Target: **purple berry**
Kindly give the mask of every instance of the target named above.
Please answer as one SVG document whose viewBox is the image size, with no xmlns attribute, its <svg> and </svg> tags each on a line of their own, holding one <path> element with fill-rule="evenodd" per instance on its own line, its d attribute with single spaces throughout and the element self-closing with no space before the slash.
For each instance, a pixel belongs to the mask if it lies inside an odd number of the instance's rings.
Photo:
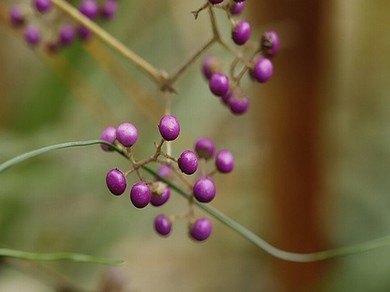
<svg viewBox="0 0 390 292">
<path fill-rule="evenodd" d="M 10 22 L 15 26 L 19 26 L 23 25 L 25 21 L 24 16 L 19 6 L 17 5 L 15 5 L 11 7 L 9 14 Z"/>
<path fill-rule="evenodd" d="M 212 93 L 217 96 L 223 96 L 228 93 L 229 89 L 229 79 L 225 74 L 221 73 L 213 73 L 209 80 L 209 87 Z"/>
<path fill-rule="evenodd" d="M 112 169 L 107 173 L 106 178 L 106 184 L 111 193 L 118 196 L 119 195 L 123 194 L 127 186 L 127 183 L 125 175 L 119 169 L 115 168 L 116 169 Z"/>
<path fill-rule="evenodd" d="M 242 45 L 246 43 L 249 39 L 251 34 L 251 27 L 249 23 L 245 20 L 241 20 L 235 27 L 233 31 L 232 32 L 232 38 L 234 42 L 238 45 Z"/>
<path fill-rule="evenodd" d="M 207 203 L 213 200 L 216 194 L 216 190 L 215 185 L 212 179 L 208 178 L 201 178 L 196 181 L 193 188 L 193 193 L 196 199 L 200 202 Z"/>
<path fill-rule="evenodd" d="M 33 3 L 35 7 L 39 12 L 43 13 L 47 12 L 52 8 L 52 4 L 51 0 L 33 0 Z"/>
<path fill-rule="evenodd" d="M 61 26 L 59 33 L 59 39 L 61 44 L 65 46 L 71 44 L 75 38 L 75 30 L 73 26 L 68 24 L 64 24 L 66 25 Z"/>
<path fill-rule="evenodd" d="M 123 145 L 127 147 L 131 147 L 136 141 L 138 137 L 138 131 L 136 127 L 133 124 L 129 123 L 121 123 L 116 130 L 116 137 L 119 142 Z"/>
<path fill-rule="evenodd" d="M 181 171 L 186 174 L 190 175 L 196 172 L 196 171 L 198 167 L 198 160 L 195 153 L 193 151 L 189 150 L 185 150 L 180 156 L 178 160 L 178 165 Z"/>
<path fill-rule="evenodd" d="M 80 5 L 79 10 L 82 14 L 91 19 L 95 19 L 98 15 L 99 11 L 99 7 L 96 1 L 94 0 L 84 0 Z"/>
<path fill-rule="evenodd" d="M 109 143 L 113 144 L 116 139 L 116 130 L 113 126 L 109 126 L 105 129 L 104 129 L 100 137 L 100 139 Z M 105 151 L 112 151 L 112 150 L 108 145 L 100 144 L 101 148 Z"/>
<path fill-rule="evenodd" d="M 92 33 L 89 29 L 84 26 L 80 25 L 79 27 L 78 25 L 78 34 L 81 39 L 85 41 L 90 39 L 92 37 Z"/>
<path fill-rule="evenodd" d="M 214 73 L 219 69 L 220 65 L 218 60 L 216 56 L 211 55 L 206 57 L 205 57 L 202 63 L 201 69 L 204 76 L 208 81 Z"/>
<path fill-rule="evenodd" d="M 202 137 L 197 140 L 195 144 L 195 151 L 197 154 L 199 158 L 209 159 L 213 157 L 215 152 L 215 147 L 214 143 L 211 139 L 204 137 Z"/>
<path fill-rule="evenodd" d="M 161 215 L 156 216 L 154 220 L 154 227 L 156 232 L 163 236 L 168 236 L 171 231 L 172 227 L 172 223 L 171 222 L 167 216 L 163 214 L 159 214 Z"/>
<path fill-rule="evenodd" d="M 214 4 L 218 4 L 223 2 L 225 0 L 209 0 L 209 3 Z"/>
<path fill-rule="evenodd" d="M 206 218 L 200 218 L 195 221 L 190 228 L 190 234 L 192 238 L 198 241 L 203 241 L 207 239 L 210 235 L 212 231 L 212 225 L 210 221 Z"/>
<path fill-rule="evenodd" d="M 167 165 L 162 165 L 158 168 L 157 172 L 160 176 L 164 178 L 169 177 L 172 173 L 173 171 L 171 167 Z"/>
<path fill-rule="evenodd" d="M 134 206 L 138 208 L 143 208 L 147 206 L 150 203 L 151 199 L 151 192 L 150 188 L 148 184 L 142 181 L 133 185 L 130 192 L 130 199 Z"/>
<path fill-rule="evenodd" d="M 229 106 L 232 113 L 238 115 L 245 113 L 248 109 L 249 107 L 249 99 L 245 96 L 239 97 L 235 95 L 234 95 L 230 98 L 229 102 Z"/>
<path fill-rule="evenodd" d="M 279 51 L 280 45 L 279 36 L 273 31 L 266 31 L 262 36 L 260 41 L 261 49 L 262 53 L 267 57 L 272 57 L 276 55 Z"/>
<path fill-rule="evenodd" d="M 217 153 L 215 163 L 218 171 L 222 173 L 228 173 L 232 171 L 234 167 L 234 157 L 232 153 L 230 151 L 226 150 L 221 150 Z"/>
<path fill-rule="evenodd" d="M 230 9 L 230 13 L 233 15 L 238 15 L 242 13 L 242 12 L 245 7 L 245 2 L 243 1 L 241 2 L 235 2 L 231 4 Z"/>
<path fill-rule="evenodd" d="M 262 57 L 258 58 L 251 72 L 252 77 L 256 80 L 261 83 L 268 81 L 271 77 L 273 73 L 273 65 L 271 61 L 267 58 Z"/>
<path fill-rule="evenodd" d="M 160 182 L 154 183 L 154 185 L 155 187 L 157 183 L 158 184 L 155 190 L 152 191 L 151 204 L 156 207 L 164 204 L 169 200 L 170 196 L 170 188 L 164 184 Z"/>
<path fill-rule="evenodd" d="M 118 5 L 116 1 L 112 0 L 106 0 L 103 5 L 101 9 L 101 14 L 104 19 L 109 20 L 113 18 L 116 14 L 118 9 Z"/>
<path fill-rule="evenodd" d="M 32 25 L 28 25 L 25 29 L 24 33 L 24 37 L 27 43 L 33 46 L 37 46 L 41 39 L 41 35 L 40 31 L 36 26 Z"/>
<path fill-rule="evenodd" d="M 180 132 L 180 126 L 179 122 L 175 116 L 171 115 L 164 115 L 161 119 L 158 126 L 159 128 L 160 133 L 163 138 L 168 141 L 172 141 L 174 140 L 179 136 Z"/>
</svg>

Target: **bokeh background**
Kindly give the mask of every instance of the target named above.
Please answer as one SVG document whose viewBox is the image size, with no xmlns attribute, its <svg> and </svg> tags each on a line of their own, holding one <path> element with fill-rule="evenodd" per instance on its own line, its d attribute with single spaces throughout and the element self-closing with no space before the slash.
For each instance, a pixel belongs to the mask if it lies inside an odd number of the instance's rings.
<svg viewBox="0 0 390 292">
<path fill-rule="evenodd" d="M 272 28 L 280 34 L 283 48 L 274 61 L 276 72 L 268 84 L 261 85 L 245 80 L 243 85 L 251 100 L 250 111 L 244 116 L 232 116 L 209 91 L 199 71 L 200 60 L 177 83 L 179 94 L 174 97 L 173 112 L 182 123 L 182 134 L 172 147 L 175 155 L 192 146 L 198 136 L 208 136 L 215 140 L 218 148 L 228 148 L 236 155 L 236 167 L 233 174 L 216 176 L 218 193 L 213 205 L 278 247 L 297 252 L 307 252 L 350 245 L 390 234 L 390 204 L 388 175 L 390 168 L 390 82 L 390 39 L 388 31 L 390 5 L 388 1 L 345 0 L 341 1 L 279 0 L 247 1 L 247 9 L 241 17 L 249 18 L 253 26 L 253 39 L 258 38 L 265 29 Z M 211 239 L 200 244 L 188 239 L 185 222 L 178 221 L 170 238 L 161 238 L 153 232 L 152 221 L 157 213 L 180 213 L 186 210 L 186 201 L 174 195 L 166 207 L 136 210 L 126 197 L 115 198 L 108 193 L 104 180 L 107 170 L 116 167 L 126 169 L 129 165 L 116 154 L 103 153 L 98 146 L 53 152 L 14 167 L 0 175 L 0 246 L 38 252 L 71 251 L 125 259 L 125 264 L 113 268 L 86 264 L 29 262 L 0 259 L 0 291 L 299 291 L 389 291 L 390 248 L 383 248 L 366 253 L 313 264 L 287 263 L 271 257 L 216 221 Z M 7 7 L 14 3 L 30 4 L 28 0 L 0 2 L 0 162 L 22 153 L 49 144 L 98 138 L 104 126 L 129 121 L 137 125 L 140 135 L 134 150 L 139 159 L 150 155 L 159 136 L 156 125 L 163 112 L 161 94 L 153 83 L 122 58 L 96 40 L 86 44 L 77 43 L 54 57 L 25 45 L 19 30 L 12 29 L 7 22 Z M 172 73 L 209 38 L 211 33 L 207 15 L 203 13 L 195 22 L 189 12 L 200 6 L 204 1 L 172 1 L 120 1 L 120 10 L 114 21 L 102 24 L 104 28 L 158 68 Z M 231 56 L 217 46 L 208 50 L 228 63 Z M 220 12 L 218 18 L 222 33 L 229 38 L 229 24 Z M 45 34 L 50 35 L 53 28 L 47 24 Z M 114 290 L 114 282 L 122 288 Z"/>
</svg>

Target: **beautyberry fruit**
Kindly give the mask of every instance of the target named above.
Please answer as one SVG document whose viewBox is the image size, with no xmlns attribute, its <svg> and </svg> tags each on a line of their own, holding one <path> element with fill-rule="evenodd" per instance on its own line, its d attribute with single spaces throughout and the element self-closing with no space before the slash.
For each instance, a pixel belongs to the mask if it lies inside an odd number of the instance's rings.
<svg viewBox="0 0 390 292">
<path fill-rule="evenodd" d="M 160 133 L 163 138 L 168 141 L 172 141 L 174 140 L 179 136 L 180 132 L 180 126 L 179 122 L 175 116 L 171 115 L 164 115 L 161 119 L 158 126 L 159 128 Z"/>
<path fill-rule="evenodd" d="M 156 231 L 156 232 L 163 236 L 168 236 L 171 231 L 172 225 L 171 221 L 169 219 L 166 215 L 163 214 L 157 215 L 154 220 L 154 227 Z"/>
<path fill-rule="evenodd" d="M 190 234 L 192 238 L 198 241 L 203 241 L 207 239 L 210 235 L 212 231 L 212 225 L 210 221 L 206 218 L 200 218 L 195 221 L 190 228 Z"/>
<path fill-rule="evenodd" d="M 245 2 L 243 1 L 241 2 L 235 2 L 231 4 L 230 9 L 230 13 L 233 15 L 237 15 L 241 14 L 241 13 L 245 7 Z"/>
<path fill-rule="evenodd" d="M 119 195 L 123 194 L 127 186 L 127 183 L 126 178 L 122 171 L 118 170 L 120 169 L 114 168 L 116 169 L 112 169 L 107 173 L 106 178 L 106 182 L 107 186 L 111 193 L 118 196 Z"/>
<path fill-rule="evenodd" d="M 198 160 L 195 153 L 193 151 L 189 150 L 185 150 L 180 156 L 178 160 L 178 165 L 181 171 L 186 174 L 190 175 L 196 172 L 196 171 L 198 167 Z"/>
<path fill-rule="evenodd" d="M 91 19 L 95 19 L 98 15 L 99 11 L 99 7 L 96 1 L 94 0 L 84 0 L 80 5 L 79 10 L 82 14 Z"/>
<path fill-rule="evenodd" d="M 233 31 L 232 32 L 232 38 L 234 42 L 238 45 L 242 45 L 246 43 L 249 39 L 251 34 L 251 27 L 249 23 L 245 20 L 241 20 L 235 27 Z"/>
<path fill-rule="evenodd" d="M 210 55 L 206 57 L 205 57 L 202 63 L 202 67 L 201 67 L 203 75 L 208 81 L 214 73 L 218 70 L 220 65 L 218 60 L 216 56 Z"/>
<path fill-rule="evenodd" d="M 109 125 L 106 129 L 105 128 L 101 134 L 100 139 L 109 143 L 113 144 L 116 139 L 116 130 L 114 127 L 110 126 Z M 112 151 L 112 150 L 108 145 L 100 144 L 102 150 L 107 151 Z"/>
<path fill-rule="evenodd" d="M 162 165 L 158 168 L 157 172 L 161 177 L 165 178 L 171 175 L 173 171 L 171 167 L 167 165 Z"/>
<path fill-rule="evenodd" d="M 78 25 L 78 34 L 81 39 L 85 41 L 89 40 L 92 36 L 92 32 L 87 28 L 84 26 L 80 25 L 79 27 Z"/>
<path fill-rule="evenodd" d="M 223 73 L 213 73 L 209 80 L 209 87 L 212 93 L 217 96 L 223 96 L 228 93 L 229 89 L 229 78 Z"/>
<path fill-rule="evenodd" d="M 138 131 L 136 127 L 133 124 L 129 123 L 121 123 L 116 130 L 116 137 L 119 142 L 123 145 L 127 147 L 131 147 L 136 141 L 138 137 Z"/>
<path fill-rule="evenodd" d="M 225 0 L 209 0 L 209 3 L 214 4 L 218 4 L 223 2 Z"/>
<path fill-rule="evenodd" d="M 41 35 L 40 31 L 36 26 L 32 25 L 28 25 L 25 29 L 24 33 L 24 37 L 27 43 L 33 46 L 34 46 L 38 45 L 41 39 Z"/>
<path fill-rule="evenodd" d="M 150 188 L 148 184 L 142 181 L 133 185 L 130 192 L 130 199 L 134 206 L 138 208 L 143 208 L 147 206 L 150 203 L 151 199 L 151 192 Z"/>
<path fill-rule="evenodd" d="M 263 57 L 259 57 L 261 58 L 258 58 L 251 72 L 252 77 L 258 81 L 258 82 L 263 83 L 269 80 L 271 77 L 273 73 L 273 66 L 272 62 L 268 59 Z"/>
<path fill-rule="evenodd" d="M 214 143 L 211 139 L 204 137 L 202 137 L 197 140 L 195 144 L 195 151 L 197 154 L 199 158 L 209 159 L 213 157 L 215 152 L 215 147 Z"/>
<path fill-rule="evenodd" d="M 212 179 L 208 178 L 199 178 L 195 183 L 193 189 L 193 193 L 196 199 L 200 202 L 207 203 L 213 200 L 216 194 L 216 190 L 215 185 Z"/>
<path fill-rule="evenodd" d="M 51 0 L 33 0 L 33 3 L 35 7 L 39 12 L 44 13 L 48 11 L 52 8 L 52 4 Z"/>
<path fill-rule="evenodd" d="M 109 20 L 113 18 L 116 14 L 118 9 L 118 6 L 117 1 L 111 0 L 106 0 L 102 6 L 101 10 L 101 14 L 102 16 L 105 20 Z"/>
<path fill-rule="evenodd" d="M 230 151 L 226 150 L 221 150 L 217 153 L 215 163 L 218 171 L 222 173 L 228 173 L 232 171 L 234 167 L 234 157 L 232 153 Z"/>
<path fill-rule="evenodd" d="M 230 98 L 229 102 L 229 106 L 232 113 L 238 115 L 245 113 L 248 109 L 249 107 L 249 99 L 245 96 L 239 97 L 235 95 L 234 95 Z"/>
<path fill-rule="evenodd" d="M 262 53 L 267 57 L 272 57 L 276 55 L 279 51 L 280 45 L 279 36 L 273 31 L 266 31 L 262 36 L 260 41 L 261 49 Z"/>
<path fill-rule="evenodd" d="M 17 5 L 15 5 L 11 7 L 9 14 L 10 21 L 12 25 L 16 26 L 20 26 L 24 24 L 25 19 L 23 14 L 19 6 Z"/>
<path fill-rule="evenodd" d="M 73 26 L 68 24 L 64 24 L 60 29 L 59 34 L 59 39 L 61 44 L 65 46 L 71 44 L 73 41 L 75 37 L 75 30 Z"/>
<path fill-rule="evenodd" d="M 159 190 L 152 191 L 151 201 L 150 201 L 152 205 L 156 207 L 164 204 L 169 200 L 170 196 L 170 188 L 161 182 L 159 183 L 162 184 L 162 188 L 163 189 Z"/>
</svg>

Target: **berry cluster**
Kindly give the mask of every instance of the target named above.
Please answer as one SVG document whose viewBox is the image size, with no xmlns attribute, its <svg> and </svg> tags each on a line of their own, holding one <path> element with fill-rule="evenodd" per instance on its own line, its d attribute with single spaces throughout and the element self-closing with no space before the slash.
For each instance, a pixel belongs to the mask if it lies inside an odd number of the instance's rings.
<svg viewBox="0 0 390 292">
<path fill-rule="evenodd" d="M 109 190 L 114 196 L 121 196 L 127 189 L 127 176 L 133 172 L 137 174 L 139 181 L 132 185 L 130 191 L 130 201 L 137 208 L 143 208 L 150 204 L 156 207 L 163 205 L 168 201 L 171 195 L 171 189 L 168 182 L 172 182 L 176 178 L 185 183 L 191 191 L 189 211 L 182 215 L 168 216 L 160 213 L 154 220 L 154 227 L 157 233 L 163 236 L 169 236 L 174 221 L 181 218 L 186 218 L 189 223 L 189 231 L 190 237 L 198 241 L 203 241 L 210 236 L 212 229 L 211 221 L 206 218 L 195 218 L 192 206 L 195 200 L 201 203 L 209 203 L 216 197 L 216 188 L 213 178 L 214 173 L 230 173 L 234 167 L 234 158 L 231 152 L 227 150 L 221 150 L 216 153 L 215 143 L 210 139 L 205 137 L 197 139 L 193 149 L 188 149 L 182 152 L 178 159 L 162 151 L 163 144 L 174 140 L 180 135 L 180 124 L 175 116 L 167 114 L 161 118 L 158 127 L 162 139 L 156 146 L 156 152 L 148 158 L 140 161 L 135 160 L 132 153 L 132 146 L 136 143 L 138 136 L 138 129 L 132 123 L 123 123 L 116 127 L 108 126 L 101 134 L 100 139 L 116 146 L 127 156 L 132 165 L 131 169 L 124 172 L 116 168 L 109 170 L 106 176 L 106 183 Z M 157 173 L 161 179 L 146 181 L 141 173 L 142 167 L 152 162 L 157 163 L 159 167 Z M 206 162 L 214 159 L 214 168 L 207 173 Z M 113 151 L 110 146 L 102 144 L 101 148 L 105 151 Z M 188 180 L 188 176 L 197 173 L 193 183 Z"/>
<path fill-rule="evenodd" d="M 242 91 L 240 87 L 240 82 L 245 73 L 249 70 L 249 75 L 251 79 L 261 83 L 268 81 L 271 77 L 273 73 L 273 65 L 270 59 L 276 55 L 279 50 L 279 36 L 273 31 L 266 31 L 255 44 L 255 51 L 249 61 L 245 60 L 240 50 L 235 55 L 235 59 L 230 65 L 230 70 L 229 74 L 223 73 L 224 64 L 221 64 L 216 56 L 209 56 L 205 57 L 202 63 L 202 72 L 208 83 L 210 91 L 216 96 L 221 98 L 222 103 L 228 107 L 232 113 L 237 115 L 245 113 L 249 107 L 249 99 Z M 249 22 L 244 19 L 237 21 L 234 17 L 240 14 L 244 10 L 245 4 L 245 0 L 240 1 L 226 0 L 208 0 L 212 8 L 221 8 L 225 10 L 229 19 L 232 24 L 231 29 L 231 37 L 234 43 L 240 47 L 245 46 L 249 47 L 254 46 L 249 41 L 252 31 Z M 235 69 L 240 62 L 244 67 L 236 76 L 234 73 Z M 227 5 L 222 3 L 227 1 Z"/>
<path fill-rule="evenodd" d="M 72 44 L 78 38 L 84 41 L 92 38 L 92 33 L 86 27 L 77 24 L 73 21 L 61 14 L 56 13 L 51 0 L 31 0 L 31 6 L 21 4 L 12 6 L 9 13 L 10 22 L 15 27 L 23 29 L 25 41 L 31 46 L 35 47 L 41 44 L 43 44 L 49 52 L 53 53 Z M 100 3 L 95 0 L 84 0 L 80 2 L 78 9 L 82 14 L 92 20 L 98 20 L 98 18 L 109 21 L 116 15 L 118 8 L 118 0 L 105 0 Z M 36 14 L 39 14 L 43 23 L 41 26 L 37 20 Z"/>
</svg>

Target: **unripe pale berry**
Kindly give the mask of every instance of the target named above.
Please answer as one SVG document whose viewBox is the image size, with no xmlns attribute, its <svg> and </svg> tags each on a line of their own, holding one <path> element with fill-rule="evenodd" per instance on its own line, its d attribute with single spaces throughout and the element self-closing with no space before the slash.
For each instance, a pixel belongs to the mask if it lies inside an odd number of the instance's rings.
<svg viewBox="0 0 390 292">
<path fill-rule="evenodd" d="M 119 195 L 123 194 L 127 186 L 127 183 L 126 178 L 122 171 L 118 170 L 120 169 L 114 168 L 116 169 L 112 169 L 107 173 L 106 178 L 106 184 L 111 193 L 118 196 Z"/>
<path fill-rule="evenodd" d="M 229 89 L 229 78 L 223 73 L 218 72 L 213 74 L 212 75 L 209 80 L 209 88 L 212 93 L 217 96 L 223 96 L 228 93 Z"/>
<path fill-rule="evenodd" d="M 207 239 L 210 235 L 212 231 L 212 225 L 210 221 L 206 218 L 200 218 L 195 221 L 190 228 L 190 236 L 194 239 L 198 241 L 203 241 Z"/>
<path fill-rule="evenodd" d="M 160 120 L 159 125 L 158 125 L 160 133 L 163 138 L 168 141 L 172 141 L 176 139 L 179 136 L 180 132 L 180 126 L 179 122 L 175 116 L 171 115 L 164 115 Z"/>
<path fill-rule="evenodd" d="M 181 171 L 186 174 L 190 175 L 196 172 L 196 171 L 198 167 L 198 160 L 195 153 L 193 151 L 189 150 L 185 150 L 180 156 L 178 160 L 178 165 Z"/>
<path fill-rule="evenodd" d="M 267 58 L 263 57 L 259 57 L 261 58 L 258 58 L 251 72 L 252 77 L 256 80 L 261 83 L 268 81 L 271 77 L 273 73 L 273 65 L 271 61 Z"/>
<path fill-rule="evenodd" d="M 51 0 L 33 0 L 33 3 L 35 7 L 39 12 L 43 13 L 47 12 L 52 8 L 52 4 Z"/>
<path fill-rule="evenodd" d="M 138 131 L 137 129 L 133 124 L 129 123 L 122 123 L 117 127 L 116 132 L 116 137 L 119 142 L 123 145 L 127 147 L 131 147 L 137 141 L 138 137 Z"/>
<path fill-rule="evenodd" d="M 207 203 L 213 200 L 216 194 L 216 190 L 215 185 L 212 179 L 208 178 L 199 178 L 195 183 L 193 189 L 193 193 L 196 199 L 200 202 Z"/>
<path fill-rule="evenodd" d="M 276 55 L 279 51 L 280 47 L 280 44 L 279 37 L 276 32 L 272 31 L 265 31 L 261 38 L 260 44 L 262 53 L 267 57 L 272 57 Z"/>
<path fill-rule="evenodd" d="M 241 21 L 237 23 L 237 24 L 232 32 L 232 38 L 234 42 L 238 45 L 242 45 L 246 43 L 249 39 L 251 34 L 251 27 L 249 23 L 245 20 L 241 20 Z"/>
<path fill-rule="evenodd" d="M 170 233 L 172 228 L 172 224 L 170 220 L 167 216 L 163 214 L 159 214 L 159 215 L 155 217 L 154 222 L 154 227 L 156 232 L 163 236 L 168 236 Z"/>
<path fill-rule="evenodd" d="M 217 154 L 216 156 L 215 163 L 216 166 L 218 171 L 222 173 L 228 173 L 232 171 L 234 167 L 234 157 L 232 153 L 230 151 L 226 150 L 220 150 Z"/>
<path fill-rule="evenodd" d="M 143 208 L 147 206 L 150 203 L 151 199 L 151 192 L 150 188 L 148 184 L 142 181 L 133 185 L 130 192 L 130 199 L 134 206 L 138 208 Z"/>
<path fill-rule="evenodd" d="M 213 157 L 215 152 L 215 147 L 214 142 L 210 139 L 206 137 L 202 137 L 197 140 L 195 144 L 195 151 L 197 154 L 199 158 L 209 159 Z"/>
</svg>

